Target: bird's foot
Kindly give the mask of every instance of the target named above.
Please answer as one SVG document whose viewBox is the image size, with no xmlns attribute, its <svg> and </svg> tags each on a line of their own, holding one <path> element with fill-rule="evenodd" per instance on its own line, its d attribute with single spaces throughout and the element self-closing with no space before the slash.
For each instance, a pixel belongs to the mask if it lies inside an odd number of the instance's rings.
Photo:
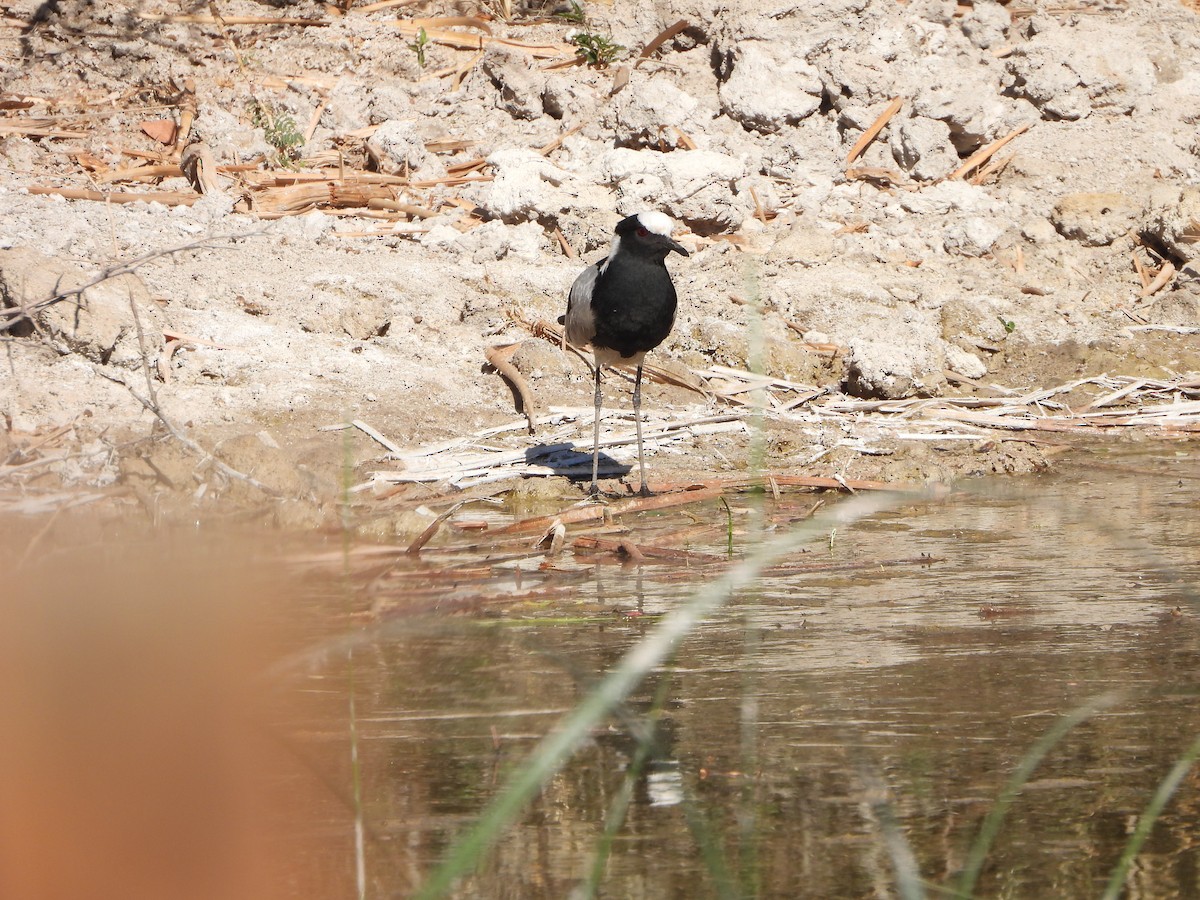
<svg viewBox="0 0 1200 900">
<path fill-rule="evenodd" d="M 645 482 L 643 482 L 638 493 L 643 497 L 650 497 L 654 495 Z"/>
</svg>

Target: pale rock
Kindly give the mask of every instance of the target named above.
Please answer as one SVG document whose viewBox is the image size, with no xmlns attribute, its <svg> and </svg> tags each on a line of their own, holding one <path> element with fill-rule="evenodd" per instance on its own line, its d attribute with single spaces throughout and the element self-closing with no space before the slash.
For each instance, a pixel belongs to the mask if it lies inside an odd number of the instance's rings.
<svg viewBox="0 0 1200 900">
<path fill-rule="evenodd" d="M 299 323 L 305 332 L 329 334 L 343 334 L 355 340 L 364 341 L 387 334 L 391 324 L 391 306 L 383 292 L 372 285 L 346 275 L 319 279 L 314 285 L 311 293 L 300 314 Z"/>
<path fill-rule="evenodd" d="M 987 374 L 987 366 L 978 356 L 959 347 L 952 345 L 948 345 L 945 351 L 947 367 L 951 370 L 968 378 L 977 379 Z"/>
<path fill-rule="evenodd" d="M 212 193 L 203 195 L 190 207 L 180 206 L 175 209 L 184 210 L 189 213 L 186 217 L 209 226 L 225 218 L 232 213 L 238 198 L 234 195 L 225 193 Z"/>
<path fill-rule="evenodd" d="M 1007 41 L 1007 31 L 1012 23 L 1011 15 L 1005 7 L 992 0 L 977 0 L 961 20 L 962 31 L 976 48 L 985 49 L 1002 46 Z"/>
<path fill-rule="evenodd" d="M 143 344 L 147 358 L 153 362 L 163 348 L 164 315 L 153 301 L 145 285 L 135 274 L 106 278 L 74 295 L 38 310 L 33 315 L 39 327 L 60 352 L 77 354 L 97 363 L 118 365 L 127 368 L 139 368 L 143 361 Z M 88 284 L 96 275 L 74 264 L 46 256 L 30 248 L 23 247 L 0 252 L 0 306 L 30 306 Z M 14 326 L 9 333 L 17 336 L 30 335 L 31 329 L 27 321 Z"/>
<path fill-rule="evenodd" d="M 849 353 L 846 360 L 846 373 L 843 389 L 852 396 L 876 399 L 900 399 L 916 395 L 933 393 L 938 386 L 944 382 L 945 355 L 922 343 L 902 344 L 893 340 L 854 338 L 849 341 Z"/>
<path fill-rule="evenodd" d="M 960 165 L 960 160 L 952 143 L 950 129 L 944 121 L 922 117 L 915 117 L 891 123 L 889 143 L 894 159 L 914 178 L 921 181 L 932 181 L 946 176 Z"/>
<path fill-rule="evenodd" d="M 371 97 L 369 92 L 363 90 L 362 85 L 348 79 L 338 79 L 329 91 L 326 106 L 322 116 L 333 131 L 339 134 L 363 128 L 371 123 L 370 115 Z"/>
<path fill-rule="evenodd" d="M 206 104 L 198 110 L 195 126 L 203 132 L 205 140 L 219 164 L 226 161 L 239 162 L 274 153 L 275 149 L 266 141 L 262 130 L 217 104 Z"/>
<path fill-rule="evenodd" d="M 674 145 L 677 136 L 671 130 L 685 125 L 699 105 L 699 101 L 674 85 L 671 78 L 663 74 L 648 76 L 636 71 L 631 77 L 629 84 L 614 98 L 608 114 L 608 122 L 618 145 L 631 147 L 656 146 L 661 142 Z"/>
<path fill-rule="evenodd" d="M 1162 242 L 1168 249 L 1186 261 L 1200 260 L 1200 186 L 1190 185 L 1181 189 L 1165 186 L 1152 195 L 1147 231 Z"/>
<path fill-rule="evenodd" d="M 824 264 L 832 260 L 834 253 L 834 237 L 831 231 L 802 218 L 790 229 L 781 235 L 767 254 L 767 258 L 780 263 L 795 264 L 808 267 Z"/>
<path fill-rule="evenodd" d="M 546 77 L 541 99 L 543 111 L 552 118 L 562 120 L 570 113 L 579 109 L 589 108 L 597 102 L 598 93 L 595 88 L 586 82 L 581 82 L 575 74 L 551 73 Z"/>
<path fill-rule="evenodd" d="M 665 153 L 618 148 L 605 153 L 600 159 L 600 169 L 605 180 L 617 188 L 617 211 L 626 216 L 647 208 L 658 208 L 669 215 L 702 230 L 727 232 L 735 231 L 753 210 L 753 202 L 750 196 L 736 192 L 736 182 L 747 174 L 747 166 L 743 160 L 711 151 L 700 150 Z"/>
<path fill-rule="evenodd" d="M 1060 234 L 1069 239 L 1077 241 L 1087 246 L 1103 246 L 1108 245 L 1133 229 L 1142 213 L 1142 207 L 1126 195 L 1114 192 L 1083 192 L 1067 195 L 1061 199 L 1052 212 L 1050 220 Z"/>
<path fill-rule="evenodd" d="M 1026 221 L 1021 227 L 1021 235 L 1031 243 L 1045 245 L 1061 239 L 1055 227 L 1048 219 L 1037 217 Z"/>
<path fill-rule="evenodd" d="M 366 150 L 376 169 L 383 174 L 394 175 L 418 174 L 422 177 L 437 177 L 445 174 L 445 168 L 440 159 L 426 149 L 424 140 L 413 123 L 408 121 L 392 119 L 381 123 L 366 143 Z"/>
<path fill-rule="evenodd" d="M 313 210 L 302 215 L 286 216 L 269 223 L 266 229 L 271 233 L 285 239 L 291 239 L 308 242 L 317 240 L 333 229 L 334 219 L 318 210 Z"/>
<path fill-rule="evenodd" d="M 307 213 L 293 218 L 297 219 L 301 227 L 301 235 L 305 241 L 315 241 L 333 229 L 334 218 L 318 210 L 312 210 Z"/>
<path fill-rule="evenodd" d="M 735 45 L 731 53 L 729 75 L 718 88 L 722 111 L 744 127 L 766 133 L 778 131 L 783 125 L 794 124 L 816 112 L 821 105 L 822 83 L 817 69 L 799 57 L 789 43 L 777 44 L 754 40 L 742 40 Z"/>
<path fill-rule="evenodd" d="M 895 96 L 912 95 L 914 87 L 905 66 L 897 63 L 898 54 L 887 48 L 873 49 L 856 45 L 848 46 L 830 46 L 828 51 L 809 57 L 809 61 L 817 66 L 823 85 L 823 93 L 839 112 L 853 109 L 876 108 L 881 111 Z M 909 58 L 914 54 L 907 48 L 903 58 Z"/>
<path fill-rule="evenodd" d="M 1095 21 L 1085 18 L 1070 26 L 1057 26 L 1048 22 L 1029 40 L 1017 45 L 1006 61 L 1006 87 L 1014 94 L 1026 97 L 1048 118 L 1072 120 L 1084 118 L 1094 110 L 1116 115 L 1130 113 L 1140 98 L 1151 93 L 1156 85 L 1155 67 L 1133 29 L 1107 21 Z"/>
<path fill-rule="evenodd" d="M 493 219 L 461 235 L 459 243 L 463 250 L 471 254 L 473 260 L 478 263 L 498 260 L 510 256 L 532 262 L 536 261 L 542 256 L 547 244 L 544 230 L 535 222 L 525 222 L 515 225 L 509 225 Z"/>
<path fill-rule="evenodd" d="M 498 44 L 490 44 L 486 50 L 480 67 L 483 74 L 488 78 L 496 92 L 494 100 L 497 107 L 505 111 L 514 118 L 528 120 L 539 118 L 544 112 L 543 95 L 546 85 L 546 75 L 535 64 L 533 58 L 514 49 Z"/>
<path fill-rule="evenodd" d="M 876 121 L 887 106 L 887 102 L 882 102 L 870 107 L 858 104 L 849 104 L 839 109 L 838 118 L 838 127 L 847 132 L 864 132 Z"/>
<path fill-rule="evenodd" d="M 1004 231 L 1004 227 L 989 219 L 976 216 L 949 225 L 943 235 L 943 247 L 949 254 L 962 256 L 978 257 L 988 253 Z"/>
<path fill-rule="evenodd" d="M 363 94 L 369 98 L 369 124 L 379 124 L 391 120 L 408 120 L 414 116 L 413 101 L 406 90 L 398 84 L 386 81 L 374 83 L 364 91 L 363 86 L 352 80 L 346 80 L 344 84 L 348 90 Z"/>
<path fill-rule="evenodd" d="M 920 71 L 910 71 L 912 97 L 911 110 L 913 115 L 940 120 L 949 125 L 951 138 L 959 154 L 968 154 L 986 142 L 1007 133 L 1020 125 L 1039 121 L 1039 111 L 1025 99 L 1004 96 L 1001 90 L 1004 69 L 1002 63 L 988 55 L 964 48 L 961 52 L 921 59 Z"/>
<path fill-rule="evenodd" d="M 563 184 L 568 175 L 536 151 L 523 148 L 498 150 L 487 157 L 487 161 L 497 173 L 487 189 L 483 205 L 492 213 L 506 222 L 516 222 L 557 211 L 561 205 L 553 189 Z"/>
<path fill-rule="evenodd" d="M 428 248 L 436 248 L 453 249 L 458 247 L 459 239 L 463 234 L 449 224 L 440 222 L 429 226 L 429 230 L 419 237 L 419 243 Z"/>
<path fill-rule="evenodd" d="M 941 120 L 949 126 L 951 140 L 959 154 L 969 154 L 987 142 L 1010 132 L 1020 126 L 1038 122 L 1041 117 L 1036 107 L 1025 98 L 1010 98 L 999 94 L 998 77 L 986 77 L 981 73 L 959 67 L 953 71 L 972 73 L 975 77 L 954 75 L 948 66 L 944 77 L 953 79 L 951 87 L 936 83 L 923 87 L 913 101 L 913 110 L 918 115 Z"/>
<path fill-rule="evenodd" d="M 993 198 L 981 188 L 961 179 L 943 181 L 924 187 L 918 192 L 911 192 L 901 195 L 899 203 L 902 209 L 915 214 L 930 214 L 943 215 L 950 212 L 959 211 L 969 213 L 985 213 L 998 212 L 1003 208 L 1003 204 Z"/>
</svg>

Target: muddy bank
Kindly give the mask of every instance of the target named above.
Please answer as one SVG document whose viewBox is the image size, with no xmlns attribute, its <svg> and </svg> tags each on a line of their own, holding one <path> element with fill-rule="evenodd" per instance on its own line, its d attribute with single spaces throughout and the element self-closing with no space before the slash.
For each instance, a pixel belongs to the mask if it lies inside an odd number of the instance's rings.
<svg viewBox="0 0 1200 900">
<path fill-rule="evenodd" d="M 1196 268 L 1200 45 L 1195 8 L 1169 0 L 1043 14 L 1004 4 L 829 2 L 788 9 L 750 2 L 719 10 L 683 0 L 655 6 L 588 4 L 585 22 L 521 8 L 506 22 L 472 6 L 453 24 L 424 7 L 339 14 L 320 4 L 292 4 L 285 24 L 242 23 L 265 15 L 257 3 L 223 3 L 220 22 L 153 3 L 117 8 L 65 3 L 36 19 L 37 3 L 15 3 L 8 12 L 0 145 L 0 290 L 6 311 L 0 478 L 13 493 L 110 489 L 154 514 L 258 513 L 297 526 L 335 519 L 346 486 L 375 530 L 413 530 L 406 508 L 454 496 L 448 479 L 407 482 L 374 475 L 416 467 L 349 422 L 360 420 L 403 454 L 456 439 L 511 453 L 590 433 L 588 368 L 522 323 L 554 322 L 576 272 L 603 253 L 617 217 L 650 206 L 673 215 L 692 257 L 672 263 L 682 303 L 674 334 L 655 356 L 667 379 L 644 392 L 651 425 L 683 431 L 651 449 L 652 481 L 677 482 L 751 469 L 910 483 L 1044 468 L 1064 449 L 1093 437 L 1188 436 L 1200 362 L 1200 281 Z M 511 360 L 526 379 L 539 433 L 496 429 L 520 420 L 511 388 L 484 364 L 487 346 L 518 343 Z M 201 196 L 177 170 L 181 150 L 197 137 L 213 156 L 215 187 Z M 621 45 L 608 66 L 573 64 L 579 34 Z M 607 403 L 627 415 L 629 386 L 619 374 L 608 377 Z M 732 412 L 735 422 L 717 431 L 686 424 Z M 1132 423 L 1079 418 L 1088 411 L 1122 412 Z M 566 479 L 529 489 L 578 496 Z M 763 385 L 728 370 L 763 372 L 776 382 Z M 620 434 L 633 424 L 618 414 L 604 428 Z M 609 452 L 618 467 L 632 458 L 621 445 Z"/>
</svg>

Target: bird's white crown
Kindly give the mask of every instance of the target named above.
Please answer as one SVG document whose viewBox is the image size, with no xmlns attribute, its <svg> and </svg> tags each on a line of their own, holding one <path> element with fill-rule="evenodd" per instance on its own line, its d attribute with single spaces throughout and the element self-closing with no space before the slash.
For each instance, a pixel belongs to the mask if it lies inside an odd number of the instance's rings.
<svg viewBox="0 0 1200 900">
<path fill-rule="evenodd" d="M 670 237 L 673 230 L 674 224 L 670 217 L 659 211 L 644 211 L 637 214 L 638 222 L 649 232 L 665 237 Z"/>
</svg>

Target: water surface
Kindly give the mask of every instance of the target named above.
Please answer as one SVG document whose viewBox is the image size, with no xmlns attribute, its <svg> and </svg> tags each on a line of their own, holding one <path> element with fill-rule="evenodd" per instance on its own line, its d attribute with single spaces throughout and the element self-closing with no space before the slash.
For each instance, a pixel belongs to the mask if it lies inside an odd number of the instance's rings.
<svg viewBox="0 0 1200 900">
<path fill-rule="evenodd" d="M 608 808 L 617 796 L 647 721 L 657 720 L 654 750 L 610 851 L 597 894 L 606 897 L 875 897 L 895 894 L 886 822 L 893 819 L 931 892 L 951 884 L 982 821 L 1023 754 L 1061 716 L 1113 690 L 1120 699 L 1078 726 L 1050 752 L 1016 800 L 991 852 L 977 896 L 1086 897 L 1098 896 L 1152 790 L 1200 731 L 1196 615 L 1199 455 L 1165 444 L 1143 454 L 1097 455 L 1056 475 L 973 485 L 939 502 L 904 503 L 834 535 L 823 534 L 787 562 L 794 567 L 841 565 L 836 571 L 770 572 L 708 619 L 549 784 L 458 893 L 459 897 L 569 897 L 591 871 Z M 484 604 L 465 617 L 385 615 L 353 650 L 371 896 L 405 896 L 416 887 L 534 744 L 656 621 L 720 568 L 716 565 L 657 561 L 621 565 L 610 553 L 580 557 L 583 574 L 542 604 Z M 1134 895 L 1200 897 L 1197 778 L 1189 776 L 1162 818 L 1130 877 Z M 728 548 L 725 509 L 709 505 L 626 518 L 630 539 L 720 557 Z M 735 554 L 803 517 L 815 496 L 788 492 L 733 501 Z M 325 690 L 346 691 L 347 668 L 333 663 L 319 675 Z"/>
</svg>

